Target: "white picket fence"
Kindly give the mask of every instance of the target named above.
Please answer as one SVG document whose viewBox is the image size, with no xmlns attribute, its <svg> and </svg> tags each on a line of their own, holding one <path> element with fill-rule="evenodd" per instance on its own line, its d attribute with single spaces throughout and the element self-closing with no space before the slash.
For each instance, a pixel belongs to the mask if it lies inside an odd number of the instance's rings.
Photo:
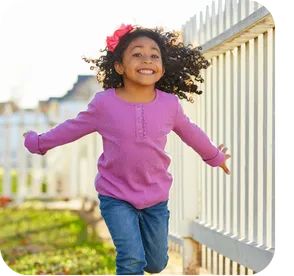
<svg viewBox="0 0 294 276">
<path fill-rule="evenodd" d="M 75 142 L 51 150 L 44 156 L 34 154 L 30 154 L 24 146 L 24 140 L 23 133 L 29 130 L 33 130 L 38 133 L 42 133 L 55 126 L 56 122 L 52 124 L 44 117 L 40 111 L 35 111 L 32 118 L 30 112 L 25 112 L 11 113 L 8 106 L 3 116 L 0 117 L 0 149 L 0 177 L 2 177 L 2 195 L 13 198 L 16 204 L 22 203 L 24 199 L 35 198 L 69 198 L 86 197 L 91 200 L 97 200 L 97 194 L 94 187 L 94 181 L 97 170 L 97 158 L 102 152 L 102 148 L 101 137 L 95 133 L 82 138 Z M 61 122 L 76 116 L 79 110 L 84 110 L 88 103 L 80 103 L 78 104 L 68 104 L 60 115 L 59 120 Z M 12 175 L 16 175 L 17 181 L 17 189 L 15 185 Z M 17 156 L 14 159 L 15 151 Z"/>
<path fill-rule="evenodd" d="M 183 101 L 183 106 L 187 115 L 203 129 L 216 144 L 225 143 L 232 157 L 228 162 L 231 172 L 230 176 L 225 175 L 221 169 L 208 167 L 192 149 L 185 144 L 173 133 L 168 136 L 167 152 L 173 157 L 169 170 L 174 176 L 174 183 L 171 189 L 169 207 L 171 211 L 170 228 L 170 247 L 183 253 L 184 273 L 198 274 L 200 266 L 215 274 L 252 274 L 266 268 L 274 253 L 275 224 L 274 207 L 275 200 L 274 175 L 274 74 L 275 34 L 274 23 L 269 11 L 258 3 L 245 0 L 226 1 L 224 11 L 220 0 L 217 14 L 214 2 L 211 9 L 207 6 L 205 22 L 202 11 L 198 17 L 194 16 L 183 25 L 183 42 L 202 46 L 204 54 L 211 64 L 209 68 L 202 72 L 205 80 L 201 87 L 203 95 L 194 97 L 195 103 L 191 104 Z M 21 119 L 18 124 L 18 162 L 12 162 L 11 123 L 12 114 L 8 110 L 0 123 L 0 136 L 5 137 L 0 146 L 0 152 L 4 158 L 3 171 L 3 195 L 13 196 L 17 203 L 28 197 L 62 197 L 73 198 L 86 196 L 90 199 L 97 200 L 97 195 L 94 188 L 94 181 L 97 170 L 97 159 L 102 152 L 102 138 L 96 134 L 88 135 L 73 143 L 51 150 L 43 157 L 29 154 L 23 146 L 22 133 L 29 128 L 39 132 L 47 131 L 52 125 L 42 122 L 40 113 L 36 113 L 35 122 L 32 126 L 25 125 L 24 114 L 19 114 Z M 13 168 L 19 176 L 17 193 L 13 194 L 10 172 Z M 77 116 L 77 109 L 65 111 L 60 121 Z M 28 188 L 27 183 L 28 171 L 32 176 L 32 183 Z M 45 179 L 47 189 L 45 193 L 41 190 Z"/>
<path fill-rule="evenodd" d="M 194 152 L 175 137 L 171 139 L 170 150 L 173 154 L 172 172 L 175 176 L 175 182 L 172 188 L 171 198 L 172 218 L 170 232 L 171 240 L 183 246 L 184 258 L 184 268 L 187 273 L 191 264 L 196 263 L 214 274 L 251 274 L 263 270 L 270 262 L 274 253 L 275 224 L 274 205 L 275 201 L 274 174 L 274 47 L 275 32 L 273 20 L 268 10 L 256 2 L 246 1 L 226 1 L 224 11 L 220 0 L 217 16 L 214 3 L 211 10 L 207 7 L 205 24 L 201 12 L 199 20 L 194 15 L 183 27 L 183 35 L 184 43 L 202 47 L 205 56 L 212 65 L 203 72 L 205 83 L 200 86 L 204 91 L 203 95 L 195 97 L 195 104 L 183 103 L 185 109 L 190 118 L 200 125 L 216 144 L 224 143 L 232 156 L 228 163 L 232 173 L 228 177 L 219 169 L 209 167 L 196 156 Z M 201 260 L 197 260 L 201 254 Z"/>
</svg>

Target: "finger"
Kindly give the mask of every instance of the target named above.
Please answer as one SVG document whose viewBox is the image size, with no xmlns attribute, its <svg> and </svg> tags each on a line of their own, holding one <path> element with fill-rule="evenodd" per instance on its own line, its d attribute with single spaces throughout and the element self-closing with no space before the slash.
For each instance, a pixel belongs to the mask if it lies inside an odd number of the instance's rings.
<svg viewBox="0 0 294 276">
<path fill-rule="evenodd" d="M 218 149 L 221 150 L 222 150 L 222 149 L 224 146 L 224 144 L 222 144 L 218 146 Z"/>
<path fill-rule="evenodd" d="M 232 155 L 226 154 L 225 157 L 226 160 L 230 158 L 231 156 Z"/>
<path fill-rule="evenodd" d="M 222 153 L 226 153 L 228 149 L 226 146 L 222 151 L 224 152 Z"/>
<path fill-rule="evenodd" d="M 227 168 L 225 168 L 224 171 L 226 174 L 231 174 L 230 170 Z"/>
<path fill-rule="evenodd" d="M 230 174 L 230 172 L 228 168 L 227 169 L 226 164 L 223 168 L 224 172 L 228 175 Z"/>
</svg>

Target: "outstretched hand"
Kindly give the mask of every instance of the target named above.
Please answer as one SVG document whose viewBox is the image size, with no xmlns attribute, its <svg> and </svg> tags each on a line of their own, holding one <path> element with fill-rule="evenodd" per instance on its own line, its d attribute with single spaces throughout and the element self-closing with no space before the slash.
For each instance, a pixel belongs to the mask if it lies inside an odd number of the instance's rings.
<svg viewBox="0 0 294 276">
<path fill-rule="evenodd" d="M 25 136 L 27 135 L 29 131 L 28 131 L 24 133 L 23 132 L 23 137 L 27 137 Z"/>
<path fill-rule="evenodd" d="M 219 167 L 223 169 L 225 173 L 229 175 L 230 174 L 230 170 L 227 168 L 226 164 L 226 160 L 230 158 L 232 156 L 228 154 L 226 154 L 226 153 L 228 149 L 229 148 L 224 147 L 224 145 L 222 144 L 218 146 L 218 149 L 222 151 L 224 154 L 225 152 L 225 159 L 224 161 Z"/>
</svg>

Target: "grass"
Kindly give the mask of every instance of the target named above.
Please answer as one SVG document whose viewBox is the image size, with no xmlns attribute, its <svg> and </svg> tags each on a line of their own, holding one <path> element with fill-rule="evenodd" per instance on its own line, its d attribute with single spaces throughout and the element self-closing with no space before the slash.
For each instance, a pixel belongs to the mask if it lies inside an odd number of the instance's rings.
<svg viewBox="0 0 294 276">
<path fill-rule="evenodd" d="M 22 207 L 15 209 L 0 208 L 0 248 L 3 259 L 10 268 L 16 272 L 25 275 L 40 275 L 44 274 L 51 275 L 111 275 L 115 274 L 115 249 L 98 240 L 96 236 L 88 227 L 86 223 L 76 214 L 70 211 L 63 211 L 39 210 L 26 207 L 26 202 Z"/>
<path fill-rule="evenodd" d="M 59 274 L 76 275 L 111 275 L 115 274 L 115 253 L 114 249 L 99 241 L 94 234 L 88 231 L 88 226 L 78 215 L 68 211 L 59 211 L 37 210 L 30 207 L 37 207 L 39 205 L 31 202 L 17 209 L 6 209 L 0 208 L 0 247 L 2 258 L 11 269 L 18 273 L 25 275 L 40 275 L 44 274 L 55 275 Z M 16 194 L 18 190 L 19 179 L 17 170 L 10 170 L 11 184 L 11 193 Z M 3 195 L 3 182 L 4 170 L 0 167 L 0 195 Z M 27 178 L 27 188 L 32 184 L 32 171 L 29 171 Z M 45 176 L 42 185 L 42 192 L 45 193 L 47 189 L 46 178 Z"/>
</svg>

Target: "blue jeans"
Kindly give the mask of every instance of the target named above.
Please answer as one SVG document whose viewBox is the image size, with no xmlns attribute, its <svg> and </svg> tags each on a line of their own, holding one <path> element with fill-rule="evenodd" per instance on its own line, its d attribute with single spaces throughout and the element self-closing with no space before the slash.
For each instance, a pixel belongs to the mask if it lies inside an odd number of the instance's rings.
<svg viewBox="0 0 294 276">
<path fill-rule="evenodd" d="M 170 214 L 167 205 L 168 201 L 163 202 L 147 208 L 139 210 L 126 201 L 119 200 L 111 197 L 98 194 L 100 205 L 101 214 L 105 221 L 113 240 L 117 252 L 116 259 L 116 275 L 144 275 L 144 271 L 151 273 L 158 273 L 166 267 L 168 260 L 168 226 Z"/>
</svg>

